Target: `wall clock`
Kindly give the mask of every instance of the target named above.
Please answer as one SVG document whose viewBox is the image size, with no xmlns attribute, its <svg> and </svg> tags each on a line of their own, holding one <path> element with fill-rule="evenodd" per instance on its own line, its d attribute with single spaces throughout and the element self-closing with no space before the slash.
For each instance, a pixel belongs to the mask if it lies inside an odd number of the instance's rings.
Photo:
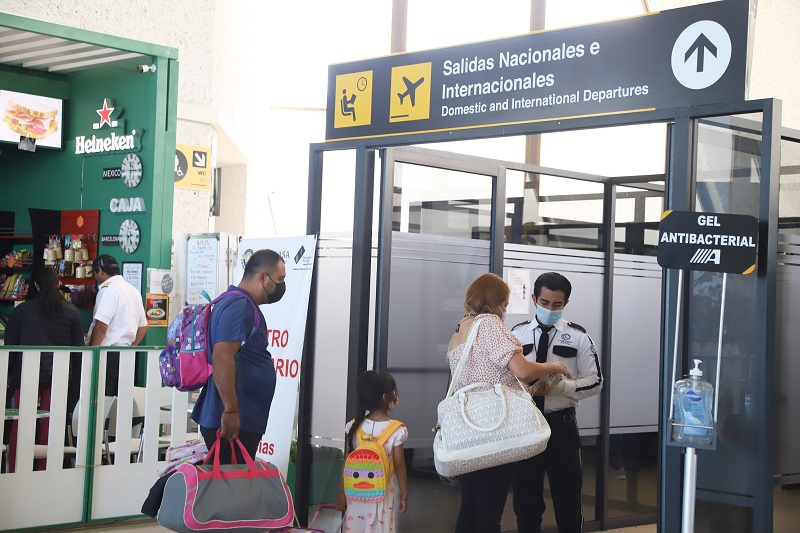
<svg viewBox="0 0 800 533">
<path fill-rule="evenodd" d="M 141 181 L 143 173 L 143 166 L 139 156 L 133 153 L 128 153 L 124 158 L 121 167 L 121 177 L 124 184 L 130 188 L 134 188 L 138 186 Z"/>
<path fill-rule="evenodd" d="M 136 251 L 140 243 L 140 232 L 138 224 L 133 219 L 125 219 L 120 226 L 119 238 L 120 246 L 124 252 L 131 254 Z"/>
</svg>

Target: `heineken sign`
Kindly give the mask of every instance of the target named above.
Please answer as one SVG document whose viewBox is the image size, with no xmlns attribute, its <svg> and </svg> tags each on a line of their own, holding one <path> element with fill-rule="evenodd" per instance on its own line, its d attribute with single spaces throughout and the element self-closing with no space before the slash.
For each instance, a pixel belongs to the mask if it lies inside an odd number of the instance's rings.
<svg viewBox="0 0 800 533">
<path fill-rule="evenodd" d="M 353 139 L 417 133 L 426 133 L 635 112 L 744 100 L 749 8 L 747 0 L 727 0 L 596 24 L 527 34 L 509 38 L 329 66 L 326 140 Z"/>
<path fill-rule="evenodd" d="M 96 110 L 100 121 L 92 123 L 92 130 L 103 130 L 104 126 L 108 129 L 117 129 L 121 132 L 112 131 L 107 135 L 81 135 L 75 137 L 75 155 L 102 155 L 108 153 L 137 151 L 141 150 L 141 137 L 144 132 L 142 128 L 133 130 L 129 133 L 125 132 L 125 121 L 120 119 L 123 109 L 115 104 L 111 99 L 104 98 L 102 108 Z M 110 179 L 106 177 L 105 170 L 103 179 Z"/>
<path fill-rule="evenodd" d="M 749 274 L 755 270 L 757 259 L 758 229 L 758 219 L 748 215 L 714 214 L 673 211 L 665 211 L 661 218 L 657 261 L 662 267 L 692 270 Z"/>
</svg>

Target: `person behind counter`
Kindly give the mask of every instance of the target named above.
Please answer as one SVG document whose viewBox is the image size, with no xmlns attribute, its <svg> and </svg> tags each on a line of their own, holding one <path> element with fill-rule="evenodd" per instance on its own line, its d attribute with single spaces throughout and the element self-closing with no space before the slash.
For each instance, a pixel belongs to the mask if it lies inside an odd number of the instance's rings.
<svg viewBox="0 0 800 533">
<path fill-rule="evenodd" d="M 34 285 L 37 290 L 36 296 L 29 300 L 18 305 L 10 314 L 5 335 L 5 346 L 85 346 L 80 316 L 77 307 L 65 300 L 59 288 L 59 275 L 51 268 L 41 268 L 34 277 Z M 39 408 L 46 410 L 50 408 L 53 365 L 53 352 L 42 352 L 39 373 Z M 8 387 L 12 407 L 16 408 L 19 404 L 21 380 L 22 356 L 21 352 L 10 352 Z M 78 385 L 80 374 L 79 357 L 71 357 L 67 409 L 71 413 L 77 403 Z M 10 470 L 14 472 L 15 462 L 15 445 L 17 438 L 17 421 L 11 424 L 9 451 Z M 47 442 L 49 419 L 39 419 L 38 424 L 39 438 L 41 442 Z M 43 468 L 44 461 L 36 467 Z"/>
<path fill-rule="evenodd" d="M 139 346 L 148 328 L 141 293 L 121 276 L 117 260 L 108 254 L 96 256 L 92 264 L 94 275 L 99 287 L 93 314 L 93 320 L 87 336 L 89 346 Z M 117 394 L 119 378 L 119 362 L 120 352 L 108 351 L 107 370 L 105 384 L 105 396 L 113 396 Z"/>
</svg>

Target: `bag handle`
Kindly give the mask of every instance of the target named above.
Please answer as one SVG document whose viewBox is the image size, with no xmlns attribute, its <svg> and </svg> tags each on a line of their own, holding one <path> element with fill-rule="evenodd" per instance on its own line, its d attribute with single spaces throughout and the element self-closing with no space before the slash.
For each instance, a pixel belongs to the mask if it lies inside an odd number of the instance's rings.
<svg viewBox="0 0 800 533">
<path fill-rule="evenodd" d="M 459 399 L 461 414 L 463 419 L 467 425 L 477 431 L 484 432 L 490 432 L 496 430 L 504 423 L 507 416 L 507 399 L 501 384 L 496 384 L 494 387 L 494 392 L 501 398 L 502 402 L 503 410 L 498 422 L 493 426 L 484 428 L 477 425 L 470 420 L 465 409 L 467 401 L 466 400 L 466 394 L 460 391 L 459 392 Z"/>
<path fill-rule="evenodd" d="M 217 438 L 203 464 L 208 464 L 213 457 L 213 477 L 222 477 L 220 466 L 221 445 L 222 439 L 220 434 L 220 430 L 217 430 Z M 238 445 L 249 471 L 253 473 L 259 472 L 259 470 L 255 465 L 249 454 L 240 440 L 236 437 L 235 442 Z M 233 441 L 228 440 L 231 447 L 231 454 L 232 464 L 238 464 Z"/>
<path fill-rule="evenodd" d="M 477 334 L 478 327 L 483 319 L 476 319 L 473 323 L 463 349 L 461 357 L 451 380 L 445 399 L 451 396 L 467 360 Z"/>
</svg>

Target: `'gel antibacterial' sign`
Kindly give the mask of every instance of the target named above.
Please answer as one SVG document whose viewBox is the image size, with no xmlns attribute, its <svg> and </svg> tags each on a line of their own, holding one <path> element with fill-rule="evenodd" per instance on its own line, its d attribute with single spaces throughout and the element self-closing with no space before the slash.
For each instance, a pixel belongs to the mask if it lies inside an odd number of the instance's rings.
<svg viewBox="0 0 800 533">
<path fill-rule="evenodd" d="M 667 268 L 748 274 L 754 271 L 757 259 L 758 229 L 758 219 L 748 215 L 716 214 L 674 211 L 664 211 L 661 219 L 657 259 L 660 266 Z"/>
</svg>

